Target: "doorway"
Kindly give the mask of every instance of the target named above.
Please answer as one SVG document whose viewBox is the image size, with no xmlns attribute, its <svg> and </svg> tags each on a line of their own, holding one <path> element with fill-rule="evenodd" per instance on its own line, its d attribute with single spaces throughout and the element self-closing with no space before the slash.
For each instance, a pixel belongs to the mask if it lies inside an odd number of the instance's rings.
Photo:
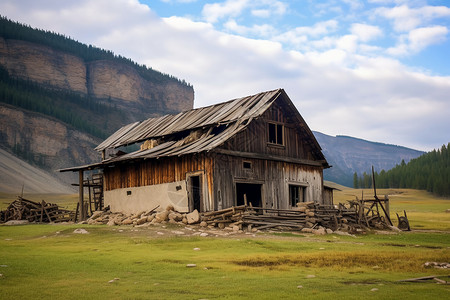
<svg viewBox="0 0 450 300">
<path fill-rule="evenodd" d="M 236 183 L 236 204 L 237 206 L 246 204 L 245 203 L 245 197 L 247 200 L 247 205 L 255 207 L 262 207 L 262 201 L 261 196 L 262 184 L 242 183 Z"/>
<path fill-rule="evenodd" d="M 192 211 L 197 210 L 198 212 L 202 212 L 203 210 L 203 204 L 202 197 L 203 199 L 202 186 L 202 180 L 201 175 L 192 175 L 188 177 L 188 181 L 189 203 L 189 211 Z"/>
</svg>

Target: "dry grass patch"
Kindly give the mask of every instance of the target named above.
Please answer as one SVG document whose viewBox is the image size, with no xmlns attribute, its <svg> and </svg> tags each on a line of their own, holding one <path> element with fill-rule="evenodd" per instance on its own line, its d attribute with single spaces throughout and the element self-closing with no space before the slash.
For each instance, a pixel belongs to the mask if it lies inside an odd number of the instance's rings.
<svg viewBox="0 0 450 300">
<path fill-rule="evenodd" d="M 423 263 L 429 261 L 450 261 L 450 252 L 445 250 L 441 250 L 430 253 L 418 252 L 405 253 L 404 251 L 386 251 L 342 252 L 332 251 L 334 252 L 328 252 L 282 255 L 259 255 L 231 261 L 236 265 L 254 268 L 278 267 L 289 266 L 312 268 L 326 268 L 330 271 L 348 271 L 359 268 L 389 271 L 418 273 L 424 270 Z"/>
</svg>

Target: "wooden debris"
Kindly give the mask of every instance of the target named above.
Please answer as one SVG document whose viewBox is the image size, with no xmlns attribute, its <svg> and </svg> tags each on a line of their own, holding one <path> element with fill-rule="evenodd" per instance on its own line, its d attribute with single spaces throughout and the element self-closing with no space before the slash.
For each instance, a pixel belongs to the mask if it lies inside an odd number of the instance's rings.
<svg viewBox="0 0 450 300">
<path fill-rule="evenodd" d="M 59 208 L 57 204 L 46 203 L 43 199 L 42 202 L 36 202 L 29 200 L 25 199 L 18 195 L 18 199 L 14 201 L 8 206 L 6 210 L 0 212 L 0 224 L 12 220 L 26 220 L 30 222 L 39 222 L 43 223 L 54 222 L 65 222 L 74 220 L 75 212 Z"/>
<path fill-rule="evenodd" d="M 450 284 L 449 282 L 441 279 L 438 277 L 449 277 L 447 276 L 438 276 L 432 275 L 434 276 L 427 276 L 423 277 L 406 279 L 402 280 L 398 280 L 398 282 L 426 282 L 432 280 L 433 280 L 439 284 Z"/>
</svg>

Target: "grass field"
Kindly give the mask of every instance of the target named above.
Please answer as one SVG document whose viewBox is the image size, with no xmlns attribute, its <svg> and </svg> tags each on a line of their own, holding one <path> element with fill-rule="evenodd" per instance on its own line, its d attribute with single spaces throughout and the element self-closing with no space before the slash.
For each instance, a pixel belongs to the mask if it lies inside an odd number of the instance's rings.
<svg viewBox="0 0 450 300">
<path fill-rule="evenodd" d="M 450 232 L 448 228 L 450 213 L 445 214 L 449 200 L 435 198 L 423 192 L 408 190 L 392 190 L 391 214 L 406 209 L 413 228 L 436 230 L 424 232 L 414 231 L 397 234 L 381 234 L 373 232 L 353 237 L 336 235 L 317 236 L 297 233 L 266 233 L 250 234 L 242 233 L 225 236 L 214 231 L 207 231 L 209 236 L 199 237 L 199 228 L 189 228 L 173 225 L 154 226 L 146 228 L 94 226 L 82 225 L 44 225 L 0 226 L 0 299 L 331 299 L 448 299 L 450 295 L 450 285 L 440 285 L 432 281 L 421 283 L 398 282 L 403 279 L 434 275 L 450 282 L 449 269 L 430 269 L 423 266 L 427 261 L 450 262 Z M 349 189 L 336 193 L 336 199 L 349 198 L 352 191 L 360 195 L 362 191 Z M 74 234 L 76 228 L 86 229 L 90 234 Z M 46 201 L 58 204 L 57 198 Z M 0 195 L 1 202 L 8 196 Z M 69 201 L 64 197 L 63 202 L 69 205 Z M 195 263 L 195 268 L 186 266 Z"/>
</svg>

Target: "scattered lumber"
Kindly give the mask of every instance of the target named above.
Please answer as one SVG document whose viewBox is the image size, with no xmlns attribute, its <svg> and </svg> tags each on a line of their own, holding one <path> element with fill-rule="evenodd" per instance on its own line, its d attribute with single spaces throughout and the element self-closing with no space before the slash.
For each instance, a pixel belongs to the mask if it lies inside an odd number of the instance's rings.
<svg viewBox="0 0 450 300">
<path fill-rule="evenodd" d="M 43 200 L 40 202 L 36 202 L 29 200 L 25 199 L 19 195 L 17 199 L 10 203 L 6 210 L 0 212 L 0 224 L 12 220 L 26 220 L 30 222 L 38 222 L 42 223 L 57 222 L 64 222 L 73 221 L 75 216 L 75 212 L 68 210 L 59 208 L 57 204 L 48 203 Z"/>
<path fill-rule="evenodd" d="M 402 280 L 398 280 L 398 282 L 425 282 L 433 280 L 435 282 L 439 284 L 450 284 L 450 282 L 441 279 L 438 277 L 449 277 L 447 276 L 438 276 L 432 275 L 434 276 L 428 276 L 416 278 L 411 278 Z"/>
</svg>

